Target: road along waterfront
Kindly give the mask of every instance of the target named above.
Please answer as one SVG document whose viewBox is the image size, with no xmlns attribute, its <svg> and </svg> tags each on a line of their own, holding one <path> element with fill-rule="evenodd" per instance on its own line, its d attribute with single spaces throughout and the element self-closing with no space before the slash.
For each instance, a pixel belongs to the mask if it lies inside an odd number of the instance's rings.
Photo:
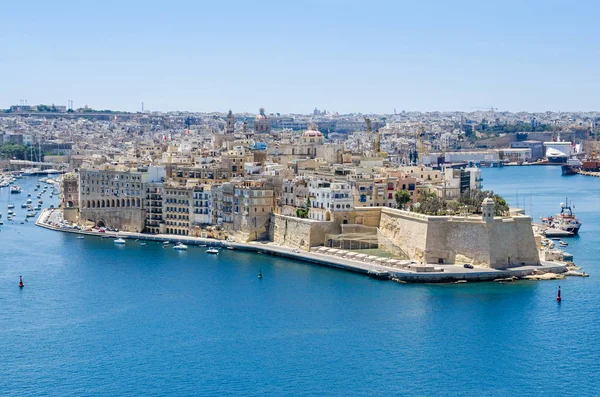
<svg viewBox="0 0 600 397">
<path fill-rule="evenodd" d="M 404 282 L 421 283 L 451 282 L 462 281 L 484 281 L 505 280 L 543 273 L 563 273 L 566 269 L 566 264 L 553 262 L 544 262 L 539 266 L 521 266 L 503 270 L 478 267 L 471 269 L 466 268 L 461 265 L 434 265 L 437 270 L 423 273 L 372 263 L 365 262 L 323 254 L 318 252 L 307 252 L 296 250 L 271 243 L 242 243 L 186 236 L 160 234 L 152 235 L 130 232 L 104 232 L 84 231 L 60 226 L 59 209 L 46 209 L 40 213 L 36 222 L 37 226 L 57 231 L 99 237 L 125 238 L 131 240 L 141 240 L 165 242 L 180 242 L 187 245 L 203 245 L 255 252 L 288 258 L 322 266 L 331 267 L 367 275 L 378 278 Z"/>
</svg>

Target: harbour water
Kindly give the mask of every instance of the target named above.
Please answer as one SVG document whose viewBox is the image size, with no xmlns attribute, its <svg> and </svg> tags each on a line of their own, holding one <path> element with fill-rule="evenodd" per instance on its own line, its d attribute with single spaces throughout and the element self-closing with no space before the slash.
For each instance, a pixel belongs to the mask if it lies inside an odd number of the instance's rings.
<svg viewBox="0 0 600 397">
<path fill-rule="evenodd" d="M 575 203 L 575 212 L 583 223 L 580 236 L 569 240 L 568 250 L 591 276 L 558 281 L 432 285 L 404 285 L 264 255 L 225 250 L 218 255 L 208 255 L 199 246 L 180 252 L 153 242 L 144 247 L 134 240 L 119 248 L 112 240 L 71 235 L 35 227 L 32 222 L 21 224 L 25 213 L 21 206 L 37 179 L 20 180 L 24 193 L 10 196 L 7 188 L 0 189 L 0 211 L 5 222 L 0 231 L 0 392 L 4 396 L 54 395 L 59 396 L 107 395 L 174 396 L 203 395 L 353 395 L 500 396 L 515 395 L 596 396 L 600 387 L 600 267 L 597 255 L 600 242 L 600 178 L 561 177 L 559 167 L 510 167 L 484 170 L 484 187 L 502 194 L 515 206 L 517 192 L 526 209 L 532 208 L 534 217 L 556 213 L 565 196 Z M 7 202 L 14 201 L 18 222 L 6 222 Z M 554 298 L 559 284 L 564 294 L 560 305 Z M 24 278 L 25 288 L 17 288 L 20 273 Z"/>
</svg>

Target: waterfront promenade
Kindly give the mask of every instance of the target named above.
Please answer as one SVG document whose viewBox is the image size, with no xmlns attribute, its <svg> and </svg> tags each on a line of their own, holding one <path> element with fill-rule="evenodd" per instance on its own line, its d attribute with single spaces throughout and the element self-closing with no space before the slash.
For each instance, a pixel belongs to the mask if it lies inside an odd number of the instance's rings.
<svg viewBox="0 0 600 397">
<path fill-rule="evenodd" d="M 94 236 L 98 238 L 114 238 L 118 236 L 131 241 L 140 240 L 162 242 L 180 242 L 190 246 L 212 246 L 236 250 L 241 250 L 283 257 L 322 266 L 337 268 L 343 270 L 362 274 L 377 278 L 410 283 L 428 283 L 476 281 L 492 281 L 500 279 L 519 278 L 533 274 L 546 273 L 562 273 L 566 271 L 566 264 L 554 262 L 544 262 L 539 266 L 523 266 L 502 270 L 478 267 L 471 269 L 466 268 L 461 265 L 443 264 L 429 264 L 424 266 L 431 268 L 426 272 L 422 272 L 365 261 L 357 260 L 316 252 L 300 251 L 270 242 L 261 242 L 243 243 L 206 238 L 163 234 L 148 234 L 129 232 L 106 232 L 84 231 L 60 226 L 60 209 L 43 209 L 36 221 L 37 226 L 56 231 L 81 235 Z"/>
</svg>

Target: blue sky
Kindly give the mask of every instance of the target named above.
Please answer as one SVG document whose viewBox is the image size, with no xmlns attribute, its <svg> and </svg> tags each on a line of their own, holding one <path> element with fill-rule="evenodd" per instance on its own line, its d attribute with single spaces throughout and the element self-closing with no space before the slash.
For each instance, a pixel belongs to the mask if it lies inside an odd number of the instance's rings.
<svg viewBox="0 0 600 397">
<path fill-rule="evenodd" d="M 147 110 L 236 111 L 256 111 L 262 105 L 270 112 L 307 113 L 315 107 L 334 111 L 390 113 L 394 110 L 470 110 L 474 107 L 492 106 L 509 111 L 597 110 L 600 88 L 600 36 L 597 21 L 600 5 L 593 1 L 327 1 L 152 1 L 49 1 L 30 0 L 5 2 L 0 8 L 0 109 L 26 98 L 29 104 L 46 103 L 66 104 L 70 98 L 78 106 L 138 111 L 143 100 Z"/>
</svg>

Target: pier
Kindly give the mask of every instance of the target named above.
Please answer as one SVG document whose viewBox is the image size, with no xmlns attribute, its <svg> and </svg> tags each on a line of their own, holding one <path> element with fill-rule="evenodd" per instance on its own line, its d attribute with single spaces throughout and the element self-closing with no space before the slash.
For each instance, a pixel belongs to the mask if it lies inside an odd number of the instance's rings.
<svg viewBox="0 0 600 397">
<path fill-rule="evenodd" d="M 577 173 L 580 175 L 596 177 L 600 177 L 600 172 L 585 171 L 581 171 L 581 170 Z"/>
<path fill-rule="evenodd" d="M 206 246 L 261 253 L 305 262 L 320 266 L 335 268 L 365 275 L 375 278 L 410 283 L 438 283 L 492 281 L 500 279 L 521 278 L 537 274 L 548 273 L 560 274 L 566 271 L 566 264 L 558 262 L 543 262 L 537 266 L 522 266 L 503 269 L 497 269 L 478 267 L 466 268 L 461 264 L 417 264 L 413 262 L 410 267 L 406 266 L 390 266 L 363 260 L 344 258 L 338 256 L 317 251 L 302 251 L 279 245 L 272 242 L 259 242 L 243 243 L 206 238 L 175 235 L 157 234 L 148 234 L 129 232 L 106 232 L 86 231 L 58 226 L 51 223 L 50 217 L 55 217 L 60 213 L 60 209 L 43 209 L 36 221 L 37 226 L 56 231 L 73 234 L 109 238 L 120 237 L 129 240 L 136 240 L 163 242 L 180 242 L 189 246 Z"/>
</svg>

